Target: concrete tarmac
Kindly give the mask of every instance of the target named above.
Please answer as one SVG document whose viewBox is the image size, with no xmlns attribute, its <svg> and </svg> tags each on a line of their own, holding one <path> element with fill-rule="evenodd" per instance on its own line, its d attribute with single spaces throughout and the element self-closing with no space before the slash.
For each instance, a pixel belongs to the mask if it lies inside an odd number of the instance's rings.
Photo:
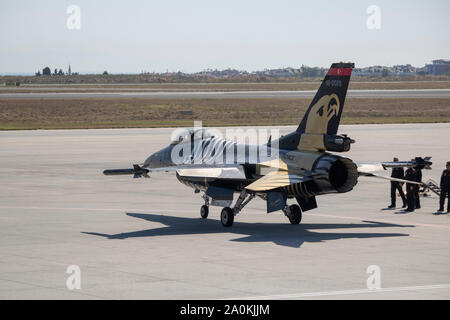
<svg viewBox="0 0 450 320">
<path fill-rule="evenodd" d="M 127 91 L 123 89 L 115 89 L 108 92 L 104 91 L 74 92 L 34 92 L 26 93 L 22 92 L 10 93 L 0 93 L 0 100 L 25 99 L 102 99 L 109 98 L 158 99 L 184 99 L 191 98 L 214 99 L 265 98 L 313 98 L 318 90 L 300 91 L 234 91 L 220 92 L 216 91 L 192 92 L 181 91 L 177 92 L 133 91 Z M 409 89 L 405 90 L 348 90 L 348 97 L 353 98 L 438 98 L 446 99 L 450 98 L 450 89 Z"/>
<path fill-rule="evenodd" d="M 281 212 L 266 215 L 264 202 L 260 199 L 253 200 L 236 218 L 233 227 L 224 229 L 219 222 L 220 208 L 212 207 L 207 221 L 200 219 L 201 196 L 179 183 L 173 174 L 155 173 L 150 179 L 133 179 L 127 176 L 109 177 L 101 175 L 104 168 L 127 168 L 168 143 L 172 129 L 114 129 L 106 130 L 14 131 L 0 133 L 0 299 L 233 299 L 250 298 L 275 299 L 450 299 L 450 215 L 433 215 L 438 208 L 437 196 L 422 198 L 422 209 L 406 214 L 399 210 L 384 210 L 389 204 L 389 182 L 363 177 L 351 193 L 318 197 L 319 208 L 304 214 L 301 226 L 291 226 Z M 358 162 L 390 161 L 394 155 L 406 161 L 416 156 L 433 156 L 433 170 L 423 170 L 423 177 L 438 180 L 450 153 L 446 139 L 450 134 L 450 124 L 407 124 L 403 125 L 370 125 L 340 126 L 340 132 L 349 134 L 356 142 L 347 156 Z M 66 285 L 69 276 L 66 272 L 70 265 L 80 266 L 81 274 L 81 289 L 69 290 Z M 367 290 L 368 266 L 379 266 L 382 290 Z M 292 127 L 282 127 L 282 134 L 291 131 Z"/>
</svg>

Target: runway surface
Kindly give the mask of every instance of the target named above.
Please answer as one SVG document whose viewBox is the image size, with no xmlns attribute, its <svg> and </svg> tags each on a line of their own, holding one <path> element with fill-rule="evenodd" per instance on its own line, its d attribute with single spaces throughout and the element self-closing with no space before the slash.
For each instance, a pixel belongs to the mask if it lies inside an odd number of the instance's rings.
<svg viewBox="0 0 450 320">
<path fill-rule="evenodd" d="M 211 207 L 209 220 L 200 220 L 201 197 L 177 181 L 173 174 L 155 174 L 149 179 L 133 179 L 127 176 L 109 177 L 101 175 L 104 168 L 123 168 L 143 161 L 147 155 L 168 144 L 172 129 L 115 129 L 109 130 L 33 131 L 0 132 L 0 295 L 0 299 L 131 299 L 238 299 L 242 298 L 287 299 L 399 299 L 450 299 L 450 216 L 433 214 L 438 207 L 438 199 L 434 197 L 422 199 L 422 209 L 406 215 L 399 210 L 383 210 L 389 203 L 389 182 L 362 177 L 353 191 L 347 194 L 323 196 L 318 199 L 319 208 L 304 214 L 302 225 L 291 226 L 281 212 L 266 215 L 264 202 L 259 199 L 252 201 L 236 218 L 233 228 L 223 228 L 218 219 L 221 208 Z M 450 124 L 419 124 L 415 125 L 385 125 L 341 126 L 340 131 L 357 140 L 348 156 L 358 162 L 386 161 L 395 156 L 407 160 L 417 156 L 433 156 L 433 170 L 423 172 L 424 180 L 431 178 L 438 180 L 450 153 L 444 138 L 450 135 Z M 81 271 L 81 290 L 67 290 L 67 269 L 69 265 L 78 265 Z M 381 291 L 368 291 L 366 283 L 368 278 L 367 267 L 377 265 L 381 271 Z M 282 133 L 292 130 L 284 126 Z"/>
<path fill-rule="evenodd" d="M 313 98 L 317 90 L 305 91 L 248 91 L 208 92 L 170 92 L 138 91 L 121 91 L 124 89 L 115 89 L 115 91 L 105 92 L 106 91 L 91 92 L 52 92 L 48 93 L 40 92 L 36 92 L 26 93 L 22 92 L 10 93 L 0 93 L 0 100 L 23 99 L 90 99 L 95 98 L 99 99 L 110 98 L 123 98 L 146 99 L 150 98 L 165 99 L 180 99 L 193 98 L 216 99 L 260 98 Z M 450 98 L 450 89 L 423 89 L 411 90 L 348 90 L 348 97 L 355 98 L 442 98 L 446 99 Z"/>
</svg>

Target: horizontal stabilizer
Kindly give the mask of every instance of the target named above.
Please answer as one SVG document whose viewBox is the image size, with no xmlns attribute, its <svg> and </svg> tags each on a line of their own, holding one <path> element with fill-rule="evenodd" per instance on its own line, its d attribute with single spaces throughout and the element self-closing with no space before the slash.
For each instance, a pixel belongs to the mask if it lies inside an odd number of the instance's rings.
<svg viewBox="0 0 450 320">
<path fill-rule="evenodd" d="M 386 170 L 381 163 L 357 163 L 357 167 L 359 175 L 363 175 L 368 174 L 375 172 L 380 172 Z"/>
</svg>

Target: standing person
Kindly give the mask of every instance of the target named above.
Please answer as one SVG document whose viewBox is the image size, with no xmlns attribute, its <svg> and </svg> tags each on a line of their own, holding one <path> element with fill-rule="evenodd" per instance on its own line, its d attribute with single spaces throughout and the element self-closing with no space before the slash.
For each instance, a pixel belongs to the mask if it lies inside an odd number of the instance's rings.
<svg viewBox="0 0 450 320">
<path fill-rule="evenodd" d="M 396 181 L 391 181 L 391 205 L 387 208 L 395 208 L 396 206 L 396 192 L 398 191 L 403 202 L 403 204 L 402 208 L 406 208 L 406 200 L 401 183 Z M 393 168 L 392 171 L 391 177 L 399 179 L 404 179 L 404 169 L 401 167 L 397 168 Z M 397 157 L 394 157 L 393 161 L 395 162 L 399 161 Z"/>
<path fill-rule="evenodd" d="M 447 213 L 450 213 L 450 161 L 446 163 L 446 170 L 443 171 L 440 182 L 441 193 L 440 194 L 440 207 L 438 211 L 440 212 L 444 211 L 444 205 L 446 197 L 448 197 L 447 204 Z"/>
<path fill-rule="evenodd" d="M 411 212 L 415 210 L 416 199 L 415 201 L 415 184 L 409 183 L 406 184 L 407 200 L 407 207 L 406 211 Z M 416 171 L 415 169 L 411 167 L 406 170 L 405 175 L 405 180 L 411 181 L 415 181 L 416 177 Z"/>
<path fill-rule="evenodd" d="M 415 207 L 416 209 L 420 209 L 421 208 L 419 194 L 420 185 L 415 184 Z M 422 183 L 422 171 L 420 168 L 416 167 L 415 170 L 416 171 L 415 175 L 415 179 L 414 181 Z"/>
</svg>

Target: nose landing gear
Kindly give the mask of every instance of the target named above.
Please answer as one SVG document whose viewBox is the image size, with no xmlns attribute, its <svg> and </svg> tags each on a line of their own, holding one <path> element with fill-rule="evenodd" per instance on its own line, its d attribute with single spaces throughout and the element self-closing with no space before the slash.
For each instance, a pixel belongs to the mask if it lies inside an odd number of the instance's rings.
<svg viewBox="0 0 450 320">
<path fill-rule="evenodd" d="M 201 214 L 202 219 L 207 219 L 207 218 L 209 214 L 209 200 L 208 195 L 207 197 L 206 194 L 202 196 L 205 202 L 205 204 L 201 207 L 200 212 L 200 216 Z"/>
<path fill-rule="evenodd" d="M 208 218 L 209 212 L 209 207 L 207 205 L 203 205 L 201 208 L 200 212 L 201 218 L 206 219 Z"/>
</svg>

